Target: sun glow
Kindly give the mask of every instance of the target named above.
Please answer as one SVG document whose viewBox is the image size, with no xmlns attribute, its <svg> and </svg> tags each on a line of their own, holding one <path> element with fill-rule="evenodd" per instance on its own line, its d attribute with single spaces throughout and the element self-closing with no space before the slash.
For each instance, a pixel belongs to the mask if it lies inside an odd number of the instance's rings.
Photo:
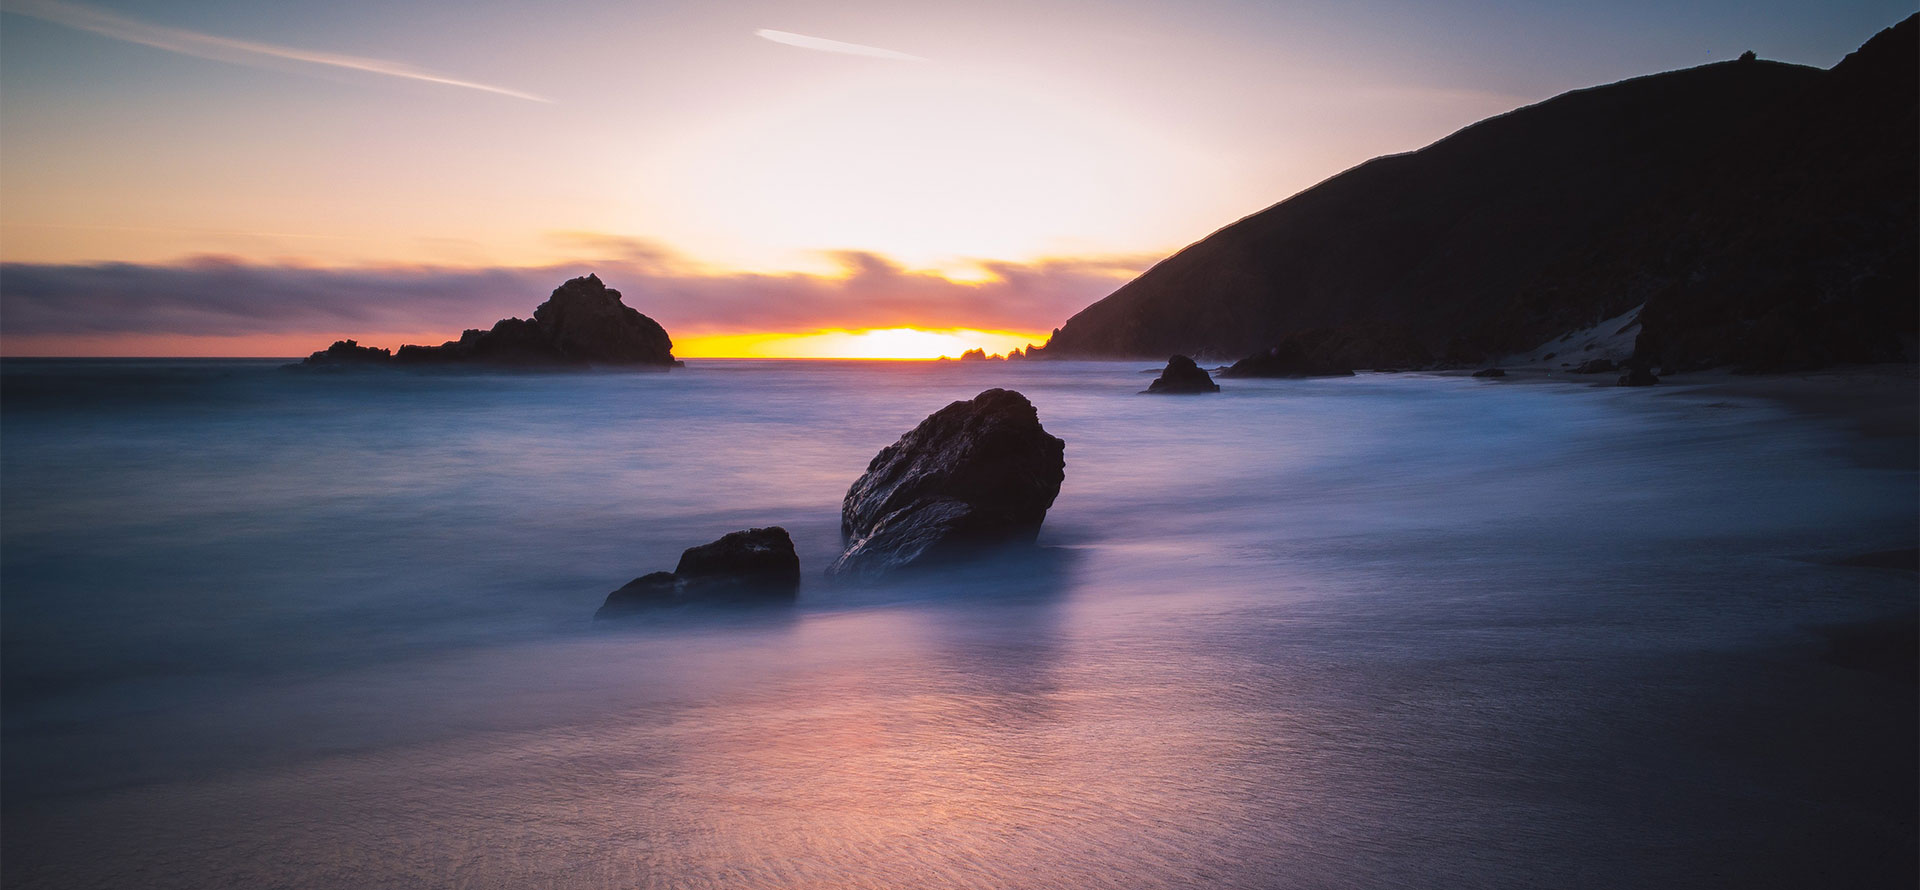
<svg viewBox="0 0 1920 890">
<path fill-rule="evenodd" d="M 725 334 L 676 338 L 674 352 L 680 358 L 837 358 L 895 360 L 930 360 L 943 355 L 955 357 L 970 349 L 982 349 L 991 354 L 1003 354 L 1012 349 L 1045 342 L 1047 334 L 1006 331 L 988 331 L 968 329 L 922 329 L 902 328 Z"/>
</svg>

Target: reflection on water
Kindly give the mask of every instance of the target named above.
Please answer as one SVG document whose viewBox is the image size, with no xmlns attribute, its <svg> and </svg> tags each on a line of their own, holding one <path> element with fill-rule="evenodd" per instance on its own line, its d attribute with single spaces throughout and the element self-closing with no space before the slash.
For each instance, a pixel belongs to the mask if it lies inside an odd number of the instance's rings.
<svg viewBox="0 0 1920 890">
<path fill-rule="evenodd" d="M 1315 887 L 1442 886 L 1803 886 L 1850 873 L 1869 883 L 1913 884 L 1912 686 L 1821 662 L 1818 626 L 1912 608 L 1911 574 L 1820 565 L 1812 557 L 1912 545 L 1914 474 L 1840 463 L 1830 432 L 1756 404 L 1707 405 L 1685 394 L 1378 375 L 1324 381 L 1238 381 L 1215 399 L 1146 399 L 1133 366 L 700 362 L 672 375 L 293 375 L 248 362 L 7 363 L 0 411 L 0 583 L 4 588 L 4 855 L 9 886 Z M 819 574 L 837 551 L 838 499 L 874 453 L 934 409 L 997 384 L 1022 390 L 1067 445 L 1067 479 L 1036 550 L 965 570 L 865 586 L 832 586 Z M 590 621 L 605 592 L 726 531 L 771 523 L 792 531 L 807 576 L 793 605 L 765 610 L 679 610 L 627 622 Z"/>
</svg>

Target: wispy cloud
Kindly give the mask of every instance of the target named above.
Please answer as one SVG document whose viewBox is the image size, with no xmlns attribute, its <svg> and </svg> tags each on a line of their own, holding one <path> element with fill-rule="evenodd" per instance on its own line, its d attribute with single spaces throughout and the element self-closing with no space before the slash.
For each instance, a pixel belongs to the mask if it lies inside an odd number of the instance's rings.
<svg viewBox="0 0 1920 890">
<path fill-rule="evenodd" d="M 55 0 L 6 0 L 0 9 L 110 38 L 205 59 L 256 67 L 268 60 L 281 60 L 351 70 L 486 92 L 536 102 L 551 102 L 546 98 L 523 91 L 447 76 L 395 61 L 324 52 L 230 38 L 140 21 L 82 4 Z"/>
<path fill-rule="evenodd" d="M 769 29 L 760 29 L 753 32 L 757 36 L 776 43 L 817 51 L 900 61 L 926 61 L 923 57 L 888 49 Z"/>
</svg>

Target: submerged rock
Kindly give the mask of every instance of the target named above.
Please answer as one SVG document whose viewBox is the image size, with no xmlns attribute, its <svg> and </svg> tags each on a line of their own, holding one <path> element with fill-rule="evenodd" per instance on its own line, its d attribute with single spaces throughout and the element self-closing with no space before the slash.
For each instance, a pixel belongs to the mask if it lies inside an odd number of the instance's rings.
<svg viewBox="0 0 1920 890">
<path fill-rule="evenodd" d="M 1628 373 L 1618 378 L 1617 385 L 1627 387 L 1637 387 L 1653 385 L 1659 383 L 1659 378 L 1655 375 L 1644 365 L 1636 365 L 1630 369 Z"/>
<path fill-rule="evenodd" d="M 972 400 L 954 402 L 926 418 L 913 430 L 879 452 L 842 501 L 842 531 L 847 550 L 827 569 L 830 576 L 874 576 L 905 568 L 956 559 L 996 544 L 1033 542 L 1064 478 L 1064 441 L 1045 432 L 1031 403 L 1018 392 L 996 388 L 984 391 Z"/>
<path fill-rule="evenodd" d="M 1145 392 L 1159 394 L 1184 394 L 1217 392 L 1221 389 L 1212 379 L 1208 372 L 1197 365 L 1192 358 L 1184 355 L 1175 355 L 1170 357 L 1166 367 Z"/>
<path fill-rule="evenodd" d="M 776 526 L 733 532 L 713 542 L 684 550 L 674 572 L 654 572 L 636 579 L 610 593 L 595 617 L 607 617 L 648 607 L 694 601 L 735 598 L 771 598 L 792 595 L 800 583 L 800 565 L 791 539 L 785 528 Z"/>
<path fill-rule="evenodd" d="M 1410 364 L 1425 365 L 1432 359 L 1411 337 L 1401 337 L 1398 332 L 1383 331 L 1370 335 L 1357 335 L 1351 332 L 1331 329 L 1320 329 L 1297 333 L 1266 349 L 1238 360 L 1220 374 L 1224 377 L 1291 378 L 1353 376 L 1353 367 L 1373 363 L 1371 357 L 1380 354 L 1395 354 Z M 1370 356 L 1367 362 L 1356 362 L 1357 356 Z M 1396 341 L 1394 346 L 1379 345 L 1384 340 Z"/>
</svg>

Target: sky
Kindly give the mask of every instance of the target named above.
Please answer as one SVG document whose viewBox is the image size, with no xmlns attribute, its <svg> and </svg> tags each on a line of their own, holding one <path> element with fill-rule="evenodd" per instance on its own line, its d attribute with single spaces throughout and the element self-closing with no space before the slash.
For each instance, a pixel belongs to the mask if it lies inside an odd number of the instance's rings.
<svg viewBox="0 0 1920 890">
<path fill-rule="evenodd" d="M 887 2 L 330 2 L 0 0 L 0 355 L 300 355 L 347 336 L 369 344 L 436 343 L 530 310 L 564 279 L 594 271 L 673 335 L 677 354 L 902 356 L 1039 342 L 1070 315 L 1184 245 L 1374 156 L 1414 150 L 1477 120 L 1578 88 L 1756 53 L 1764 58 L 1827 67 L 1914 8 L 1899 2 L 1329 2 L 998 0 L 942 4 Z"/>
</svg>

